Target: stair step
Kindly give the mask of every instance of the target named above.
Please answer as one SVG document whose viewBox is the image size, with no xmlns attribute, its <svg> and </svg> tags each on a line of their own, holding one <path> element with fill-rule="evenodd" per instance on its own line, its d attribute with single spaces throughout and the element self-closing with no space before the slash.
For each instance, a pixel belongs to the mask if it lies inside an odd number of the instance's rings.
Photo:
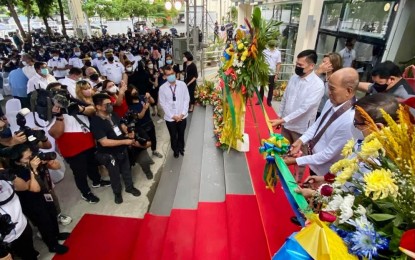
<svg viewBox="0 0 415 260">
<path fill-rule="evenodd" d="M 229 233 L 227 220 L 226 203 L 224 202 L 200 202 L 197 212 L 197 219 L 195 241 L 193 259 L 197 260 L 212 259 L 218 259 L 225 260 L 230 259 L 229 254 L 228 231 Z"/>
<path fill-rule="evenodd" d="M 205 130 L 205 118 L 206 108 L 198 106 L 193 110 L 192 123 L 189 128 L 189 133 L 187 138 L 185 155 L 183 158 L 180 174 L 173 205 L 173 209 L 197 209 L 199 197 L 201 169 L 202 160 L 203 138 Z"/>
<path fill-rule="evenodd" d="M 179 180 L 180 172 L 182 165 L 183 157 L 175 158 L 173 157 L 173 153 L 169 147 L 169 153 L 166 157 L 166 162 L 163 167 L 161 178 L 159 182 L 158 186 L 149 210 L 150 213 L 160 216 L 169 216 L 172 209 L 177 188 L 177 184 Z M 185 134 L 185 138 L 187 138 L 192 119 L 192 113 L 187 118 L 187 125 Z"/>
<path fill-rule="evenodd" d="M 194 239 L 196 222 L 196 218 L 197 210 L 191 209 L 172 209 L 167 229 L 164 240 L 161 244 L 162 244 L 162 257 L 159 259 L 179 260 L 183 260 L 192 259 L 193 255 L 193 249 L 195 241 Z"/>
<path fill-rule="evenodd" d="M 225 171 L 224 166 L 223 151 L 219 149 L 215 146 L 216 138 L 213 133 L 213 106 L 206 106 L 205 126 L 205 130 L 203 138 L 203 144 L 201 174 L 199 201 L 202 202 L 223 202 L 225 199 Z"/>
<path fill-rule="evenodd" d="M 245 153 L 238 152 L 232 149 L 229 152 L 224 150 L 223 155 L 224 165 L 226 188 L 226 194 L 254 194 L 251 180 L 247 165 L 247 162 L 245 157 Z"/>
<path fill-rule="evenodd" d="M 134 260 L 146 259 L 147 260 L 159 260 L 161 256 L 163 243 L 164 242 L 165 234 L 169 219 L 169 217 L 165 216 L 158 216 L 151 214 L 147 213 L 145 216 L 140 228 L 139 233 L 134 246 L 131 249 L 133 250 L 131 259 Z"/>
<path fill-rule="evenodd" d="M 255 195 L 227 195 L 226 198 L 228 231 L 230 254 L 230 259 L 235 260 L 247 260 L 256 259 L 261 260 L 270 259 L 270 256 L 259 210 Z"/>
</svg>

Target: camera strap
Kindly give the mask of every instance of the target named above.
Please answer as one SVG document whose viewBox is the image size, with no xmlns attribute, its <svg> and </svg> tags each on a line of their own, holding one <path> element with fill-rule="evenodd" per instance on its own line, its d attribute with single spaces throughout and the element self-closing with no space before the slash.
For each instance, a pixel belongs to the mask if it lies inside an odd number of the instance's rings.
<svg viewBox="0 0 415 260">
<path fill-rule="evenodd" d="M 90 129 L 83 121 L 79 119 L 77 115 L 73 115 L 73 116 L 76 120 L 82 127 L 82 128 L 87 129 L 90 131 Z"/>
<path fill-rule="evenodd" d="M 2 206 L 6 204 L 12 200 L 15 194 L 15 191 L 13 187 L 10 183 L 6 181 L 11 187 L 13 191 L 11 195 L 5 200 L 0 202 L 0 206 Z"/>
</svg>

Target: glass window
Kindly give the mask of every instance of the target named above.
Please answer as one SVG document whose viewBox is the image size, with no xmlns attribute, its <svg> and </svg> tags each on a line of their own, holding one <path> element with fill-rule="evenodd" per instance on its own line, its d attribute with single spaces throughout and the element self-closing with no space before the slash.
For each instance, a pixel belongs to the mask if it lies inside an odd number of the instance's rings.
<svg viewBox="0 0 415 260">
<path fill-rule="evenodd" d="M 288 26 L 283 30 L 282 35 L 281 45 L 282 55 L 282 63 L 292 63 L 293 61 L 293 57 L 297 38 L 298 28 L 294 26 Z"/>
<path fill-rule="evenodd" d="M 323 56 L 333 50 L 336 39 L 336 37 L 329 35 L 321 33 L 320 33 L 318 38 L 318 42 L 316 50 L 318 57 L 318 61 L 322 60 Z"/>
<path fill-rule="evenodd" d="M 290 23 L 291 9 L 291 5 L 285 4 L 286 5 L 281 5 L 280 14 L 280 21 L 284 23 L 288 24 Z"/>
<path fill-rule="evenodd" d="M 372 1 L 358 0 L 346 4 L 345 12 L 340 27 L 340 31 L 350 33 L 357 34 L 379 38 L 384 38 L 386 34 L 387 28 L 392 11 L 393 11 L 394 1 Z"/>
<path fill-rule="evenodd" d="M 326 3 L 324 6 L 321 22 L 320 28 L 326 29 L 329 30 L 337 31 L 338 27 L 339 20 L 341 13 L 343 3 Z"/>
<path fill-rule="evenodd" d="M 299 24 L 301 12 L 301 6 L 303 5 L 299 4 L 292 4 L 291 21 L 290 23 L 295 24 Z"/>
</svg>

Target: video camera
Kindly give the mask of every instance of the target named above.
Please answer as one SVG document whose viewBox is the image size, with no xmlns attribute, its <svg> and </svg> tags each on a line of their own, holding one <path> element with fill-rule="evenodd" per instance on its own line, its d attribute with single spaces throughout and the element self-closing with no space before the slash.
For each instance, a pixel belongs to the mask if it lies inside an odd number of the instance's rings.
<svg viewBox="0 0 415 260">
<path fill-rule="evenodd" d="M 120 121 L 121 123 L 126 125 L 128 133 L 132 133 L 134 130 L 134 138 L 140 145 L 145 146 L 147 142 L 147 139 L 140 136 L 138 129 L 137 121 L 138 119 L 138 114 L 133 111 L 129 110 L 125 115 Z"/>
</svg>

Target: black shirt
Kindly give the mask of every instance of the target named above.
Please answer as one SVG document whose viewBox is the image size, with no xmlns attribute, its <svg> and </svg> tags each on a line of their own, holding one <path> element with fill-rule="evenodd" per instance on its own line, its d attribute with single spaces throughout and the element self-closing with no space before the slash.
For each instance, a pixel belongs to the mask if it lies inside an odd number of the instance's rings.
<svg viewBox="0 0 415 260">
<path fill-rule="evenodd" d="M 154 124 L 151 118 L 150 114 L 150 110 L 148 108 L 145 113 L 142 119 L 137 119 L 137 121 L 138 125 L 145 130 L 151 130 L 153 127 L 154 129 Z M 135 112 L 136 113 L 141 113 L 142 110 L 145 103 L 145 99 L 144 96 L 139 96 L 139 102 L 137 103 L 133 103 L 129 105 L 129 109 Z"/>
<path fill-rule="evenodd" d="M 103 118 L 97 115 L 90 117 L 90 129 L 94 137 L 97 141 L 97 151 L 102 153 L 113 154 L 117 154 L 126 151 L 127 146 L 125 145 L 110 147 L 104 147 L 100 144 L 99 140 L 106 137 L 107 139 L 120 140 L 127 139 L 121 129 L 120 118 L 115 114 L 111 114 L 111 120 L 107 119 L 103 119 Z M 120 131 L 121 134 L 117 135 L 115 131 Z"/>
<path fill-rule="evenodd" d="M 187 67 L 186 65 L 185 74 L 186 72 L 184 81 L 187 85 L 193 78 L 198 78 L 198 74 L 196 65 L 192 62 Z M 196 84 L 196 81 L 195 81 L 191 85 Z"/>
</svg>

